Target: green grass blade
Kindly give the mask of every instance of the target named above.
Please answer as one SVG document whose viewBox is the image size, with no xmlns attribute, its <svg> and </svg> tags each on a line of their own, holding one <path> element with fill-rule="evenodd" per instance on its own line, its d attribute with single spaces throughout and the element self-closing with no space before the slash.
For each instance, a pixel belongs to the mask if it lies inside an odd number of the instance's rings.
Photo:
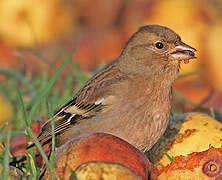
<svg viewBox="0 0 222 180">
<path fill-rule="evenodd" d="M 37 171 L 36 167 L 35 162 L 32 156 L 30 154 L 28 155 L 30 159 L 31 170 L 32 174 L 32 179 L 35 179 L 33 180 L 37 179 L 37 175 L 38 177 L 37 172 Z"/>
<path fill-rule="evenodd" d="M 9 146 L 10 142 L 9 144 L 10 137 L 10 133 L 9 132 L 7 133 L 6 144 L 4 153 L 3 162 L 3 169 L 2 178 L 4 179 L 8 179 L 9 175 L 9 154 L 10 156 L 9 151 Z"/>
<path fill-rule="evenodd" d="M 55 73 L 44 88 L 40 91 L 39 97 L 34 104 L 30 111 L 30 113 L 28 118 L 29 122 L 30 123 L 33 118 L 35 112 L 41 103 L 44 98 L 52 87 L 60 74 L 64 68 L 68 63 L 70 61 L 73 54 L 75 50 L 72 51 L 72 52 L 59 68 L 57 69 Z M 33 140 L 43 158 L 47 167 L 52 175 L 53 161 L 53 159 L 49 162 L 47 157 L 40 144 L 38 140 L 34 135 L 29 126 L 26 130 Z M 53 144 L 53 148 L 55 147 L 55 141 L 54 144 L 52 141 Z M 53 150 L 53 154 L 54 154 L 54 150 Z"/>
<path fill-rule="evenodd" d="M 45 162 L 47 167 L 50 169 L 50 167 L 48 159 L 44 151 L 41 146 L 41 145 L 38 140 L 34 135 L 31 129 L 29 128 L 25 129 L 27 130 L 27 132 L 33 140 L 35 144 L 43 158 Z"/>
<path fill-rule="evenodd" d="M 215 112 L 213 108 L 210 108 L 210 112 L 213 119 L 215 119 Z"/>
<path fill-rule="evenodd" d="M 174 156 L 170 156 L 168 153 L 164 152 L 164 153 L 168 159 L 172 162 L 173 162 L 174 158 Z"/>
<path fill-rule="evenodd" d="M 50 168 L 49 164 L 48 159 L 41 146 L 39 142 L 35 136 L 34 135 L 31 129 L 30 128 L 30 124 L 28 123 L 25 111 L 25 108 L 23 100 L 20 92 L 17 88 L 19 101 L 22 107 L 23 115 L 25 121 L 27 136 L 27 140 L 29 143 L 29 139 L 28 135 L 30 135 L 30 136 L 34 141 L 34 142 L 39 150 L 48 168 L 50 169 Z M 28 155 L 27 158 L 28 162 L 27 167 L 28 170 L 26 171 L 30 171 L 32 168 L 30 156 L 34 159 L 34 154 L 33 150 L 29 150 L 27 151 Z"/>
<path fill-rule="evenodd" d="M 3 124 L 0 129 L 0 135 L 1 135 L 8 124 L 8 122 L 7 122 Z"/>
<path fill-rule="evenodd" d="M 76 174 L 74 170 L 73 172 L 72 170 L 71 175 L 74 180 L 78 180 Z"/>
<path fill-rule="evenodd" d="M 7 69 L 0 69 L 0 74 L 4 75 L 13 79 L 19 82 L 24 83 L 26 78 L 21 73 L 17 72 Z"/>
<path fill-rule="evenodd" d="M 25 110 L 25 106 L 23 101 L 21 93 L 18 87 L 17 90 L 19 103 L 21 104 L 22 110 L 22 114 L 25 122 L 26 134 L 25 132 L 27 142 L 31 141 L 30 140 L 29 135 L 27 133 L 27 129 L 30 129 L 30 124 L 28 122 Z M 26 172 L 27 174 L 31 172 L 32 170 L 32 168 L 31 159 L 34 159 L 35 157 L 34 148 L 27 150 L 27 162 L 26 167 L 27 171 Z M 30 158 L 31 156 L 32 158 Z"/>
<path fill-rule="evenodd" d="M 24 131 L 17 131 L 13 130 L 15 131 L 10 132 L 10 137 L 21 136 L 19 135 L 24 135 Z M 9 132 L 5 133 L 0 133 L 0 141 L 3 141 L 6 137 L 7 139 L 7 133 Z"/>
<path fill-rule="evenodd" d="M 31 110 L 29 115 L 28 120 L 32 120 L 35 112 L 39 106 L 42 100 L 47 94 L 54 84 L 60 74 L 64 68 L 68 63 L 70 61 L 75 50 L 72 51 L 72 52 L 64 62 L 56 71 L 55 73 L 49 81 L 47 85 L 42 90 L 39 95 L 39 97 L 34 104 Z"/>
<path fill-rule="evenodd" d="M 30 126 L 29 125 L 26 114 L 25 109 L 24 103 L 22 97 L 21 93 L 18 87 L 17 86 L 17 90 L 18 98 L 19 102 L 22 108 L 22 113 L 25 123 L 26 126 Z"/>
</svg>

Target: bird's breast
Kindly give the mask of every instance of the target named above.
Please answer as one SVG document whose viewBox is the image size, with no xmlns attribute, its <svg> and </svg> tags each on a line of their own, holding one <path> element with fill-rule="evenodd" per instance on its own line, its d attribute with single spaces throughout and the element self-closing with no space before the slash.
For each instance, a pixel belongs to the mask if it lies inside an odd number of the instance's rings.
<svg viewBox="0 0 222 180">
<path fill-rule="evenodd" d="M 118 87 L 117 91 L 111 95 L 105 97 L 103 103 L 104 107 L 101 112 L 94 117 L 88 121 L 85 121 L 85 127 L 83 123 L 81 125 L 81 132 L 104 132 L 109 133 L 124 139 L 135 146 L 141 150 L 143 150 L 151 147 L 163 133 L 165 129 L 168 122 L 170 111 L 170 90 L 166 90 L 160 87 L 156 88 L 150 81 L 145 87 L 143 83 L 126 83 Z"/>
<path fill-rule="evenodd" d="M 132 89 L 132 86 L 127 88 L 123 88 L 120 94 L 114 96 L 110 96 L 106 98 L 104 102 L 106 106 L 103 113 L 101 115 L 103 119 L 107 119 L 107 126 L 108 132 L 118 136 L 126 140 L 137 147 L 141 150 L 148 149 L 152 146 L 163 133 L 165 131 L 169 118 L 170 111 L 171 105 L 170 104 L 171 99 L 170 90 L 164 90 L 159 88 L 161 87 L 155 89 L 153 86 L 142 87 L 138 86 L 139 87 L 133 86 L 137 89 Z"/>
</svg>

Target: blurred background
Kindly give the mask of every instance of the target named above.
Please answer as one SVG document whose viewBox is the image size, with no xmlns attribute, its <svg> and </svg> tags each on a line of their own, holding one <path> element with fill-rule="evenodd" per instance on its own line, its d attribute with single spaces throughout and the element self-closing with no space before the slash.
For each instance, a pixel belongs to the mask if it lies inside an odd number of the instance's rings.
<svg viewBox="0 0 222 180">
<path fill-rule="evenodd" d="M 178 113 L 192 111 L 204 111 L 208 113 L 217 112 L 219 116 L 222 111 L 222 31 L 222 0 L 117 0 L 30 0 L 0 0 L 0 122 L 12 122 L 12 128 L 21 128 L 21 118 L 18 111 L 21 108 L 18 102 L 17 86 L 21 90 L 24 101 L 26 104 L 27 113 L 38 96 L 39 91 L 46 83 L 55 70 L 74 48 L 76 50 L 72 58 L 72 63 L 66 69 L 58 79 L 54 87 L 47 100 L 42 103 L 35 116 L 35 120 L 46 120 L 49 115 L 57 108 L 67 101 L 84 83 L 92 74 L 106 63 L 118 57 L 126 41 L 140 26 L 148 24 L 158 24 L 166 26 L 174 30 L 181 36 L 183 41 L 197 49 L 197 59 L 191 60 L 189 64 L 182 64 L 181 75 L 174 84 L 174 102 L 173 113 Z"/>
</svg>

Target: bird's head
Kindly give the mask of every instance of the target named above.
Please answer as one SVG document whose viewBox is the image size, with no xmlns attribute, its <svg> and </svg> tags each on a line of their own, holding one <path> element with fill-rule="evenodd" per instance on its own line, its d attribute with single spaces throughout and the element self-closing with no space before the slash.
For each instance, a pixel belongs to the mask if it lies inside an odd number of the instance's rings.
<svg viewBox="0 0 222 180">
<path fill-rule="evenodd" d="M 195 55 L 195 49 L 188 45 L 183 42 L 182 41 L 179 35 L 169 28 L 157 25 L 147 25 L 149 26 L 144 26 L 139 29 L 129 40 L 126 44 L 121 55 L 126 59 L 125 64 L 129 70 L 130 67 L 134 71 L 148 71 L 152 70 L 152 72 L 165 71 L 165 70 L 169 72 L 170 68 L 179 69 L 181 60 L 185 62 L 183 63 L 188 63 L 190 59 L 196 58 Z"/>
</svg>

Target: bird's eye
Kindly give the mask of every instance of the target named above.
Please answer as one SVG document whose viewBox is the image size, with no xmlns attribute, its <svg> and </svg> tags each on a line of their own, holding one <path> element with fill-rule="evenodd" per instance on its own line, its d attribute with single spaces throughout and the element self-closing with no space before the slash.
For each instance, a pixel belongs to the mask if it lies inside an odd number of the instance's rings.
<svg viewBox="0 0 222 180">
<path fill-rule="evenodd" d="M 156 48 L 161 49 L 164 47 L 163 43 L 162 42 L 158 42 L 155 44 Z"/>
</svg>

